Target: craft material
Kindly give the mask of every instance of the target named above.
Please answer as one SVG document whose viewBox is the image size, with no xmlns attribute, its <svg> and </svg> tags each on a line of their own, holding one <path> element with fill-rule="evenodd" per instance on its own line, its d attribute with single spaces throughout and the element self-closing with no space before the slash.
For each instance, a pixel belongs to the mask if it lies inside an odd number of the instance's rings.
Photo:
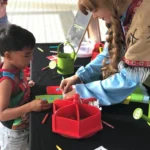
<svg viewBox="0 0 150 150">
<path fill-rule="evenodd" d="M 42 122 L 43 125 L 45 123 L 49 115 L 48 112 L 43 119 Z"/>
<path fill-rule="evenodd" d="M 47 86 L 46 89 L 47 94 L 54 95 L 62 95 L 62 91 L 60 90 L 59 86 Z"/>
<path fill-rule="evenodd" d="M 38 50 L 42 52 L 44 52 L 44 50 L 38 47 L 37 48 Z"/>
<path fill-rule="evenodd" d="M 99 147 L 93 150 L 109 150 L 107 149 L 102 146 Z"/>
<path fill-rule="evenodd" d="M 111 128 L 114 129 L 114 126 L 113 126 L 105 121 L 102 120 L 102 123 Z"/>
<path fill-rule="evenodd" d="M 59 53 L 56 51 L 49 51 L 52 53 Z"/>
<path fill-rule="evenodd" d="M 56 147 L 58 150 L 62 150 L 57 144 Z"/>
<path fill-rule="evenodd" d="M 42 72 L 43 71 L 49 68 L 49 66 L 45 66 L 47 67 L 42 68 Z"/>
<path fill-rule="evenodd" d="M 137 87 L 134 91 L 134 92 L 130 94 L 132 95 L 129 95 L 123 103 L 125 104 L 129 104 L 131 102 L 148 103 L 149 103 L 149 96 L 145 93 L 145 89 L 142 88 L 144 87 Z"/>
<path fill-rule="evenodd" d="M 58 46 L 49 46 L 50 50 L 52 48 L 53 49 L 57 49 Z"/>
<path fill-rule="evenodd" d="M 53 59 L 53 61 L 57 61 L 57 55 L 50 55 L 52 56 L 47 56 L 46 58 L 52 61 Z"/>
<path fill-rule="evenodd" d="M 36 81 L 36 83 L 40 82 L 43 76 L 44 77 L 46 75 L 49 70 L 47 68 L 45 72 L 44 70 L 42 73 Z"/>
<path fill-rule="evenodd" d="M 103 49 L 102 47 L 99 47 L 99 51 L 100 53 L 104 50 Z"/>
<path fill-rule="evenodd" d="M 54 100 L 58 99 L 62 99 L 64 97 L 61 95 L 54 94 L 56 95 L 38 95 L 37 94 L 36 99 L 45 99 L 49 102 L 47 103 L 53 103 L 54 101 Z"/>
</svg>

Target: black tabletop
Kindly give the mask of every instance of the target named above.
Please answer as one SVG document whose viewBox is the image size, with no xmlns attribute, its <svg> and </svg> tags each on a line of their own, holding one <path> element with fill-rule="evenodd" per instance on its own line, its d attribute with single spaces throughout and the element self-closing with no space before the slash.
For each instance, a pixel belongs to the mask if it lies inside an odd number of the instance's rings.
<svg viewBox="0 0 150 150">
<path fill-rule="evenodd" d="M 49 110 L 45 112 L 37 113 L 32 113 L 31 117 L 30 140 L 30 150 L 56 150 L 56 145 L 60 146 L 63 150 L 93 150 L 98 147 L 102 146 L 109 150 L 149 150 L 149 142 L 150 126 L 148 126 L 147 122 L 143 120 L 141 120 L 137 121 L 133 119 L 132 114 L 135 108 L 140 107 L 141 107 L 146 110 L 147 110 L 147 106 L 148 105 L 131 103 L 132 104 L 126 105 L 122 104 L 116 105 L 109 107 L 103 107 L 102 114 L 102 119 L 107 122 L 113 125 L 115 128 L 113 129 L 107 126 L 103 125 L 103 130 L 99 131 L 98 133 L 91 137 L 90 138 L 77 140 L 78 139 L 69 139 L 67 138 L 52 132 L 52 110 Z M 41 124 L 42 121 L 46 113 L 50 114 L 45 124 Z"/>
<path fill-rule="evenodd" d="M 148 126 L 147 122 L 141 119 L 137 121 L 133 119 L 132 115 L 135 108 L 139 107 L 143 108 L 145 114 L 147 115 L 148 105 L 145 104 L 133 103 L 128 104 L 130 105 L 120 104 L 112 106 L 102 107 L 102 119 L 107 122 L 113 125 L 115 128 L 113 129 L 103 125 L 104 129 L 99 132 L 90 138 L 77 140 L 78 139 L 70 139 L 57 134 L 52 132 L 52 119 L 51 117 L 52 113 L 52 109 L 47 111 L 38 113 L 39 112 L 32 112 L 30 119 L 30 150 L 56 150 L 56 145 L 60 146 L 64 150 L 93 150 L 98 147 L 102 146 L 109 150 L 149 150 L 150 148 L 149 144 L 150 126 Z M 39 44 L 36 46 L 42 48 L 45 52 L 41 52 L 36 50 L 34 52 L 33 60 L 31 64 L 31 71 L 32 79 L 36 82 L 36 86 L 32 90 L 35 95 L 40 94 L 46 94 L 45 87 L 48 85 L 59 85 L 62 77 L 52 78 L 58 75 L 55 70 L 47 70 L 47 72 L 40 70 L 47 65 L 50 61 L 45 57 L 51 55 L 49 48 L 50 45 L 58 45 L 58 43 L 53 44 Z M 78 59 L 76 63 L 85 65 L 91 59 L 89 58 L 85 59 Z M 41 123 L 46 113 L 49 113 L 49 116 L 44 125 Z M 39 79 L 40 75 L 43 77 Z"/>
<path fill-rule="evenodd" d="M 56 53 L 52 53 L 49 51 L 57 51 L 57 48 L 49 48 L 50 46 L 53 47 L 57 46 L 61 43 L 51 43 L 49 44 L 37 44 L 34 51 L 33 55 L 33 59 L 31 63 L 31 79 L 35 81 L 36 85 L 36 88 L 33 88 L 35 94 L 40 94 L 45 92 L 45 87 L 49 85 L 59 85 L 61 80 L 62 80 L 62 75 L 58 74 L 57 72 L 57 68 L 53 69 L 47 69 L 44 71 L 42 71 L 42 67 L 43 68 L 49 65 L 50 60 L 45 57 L 52 55 L 56 55 Z M 91 58 L 77 58 L 75 62 L 75 66 L 74 70 L 76 73 L 76 71 L 81 65 L 84 66 L 89 62 L 90 62 Z M 64 78 L 72 75 L 65 75 Z M 38 48 L 42 49 L 43 51 L 42 53 Z M 61 45 L 60 49 L 64 48 Z M 61 49 L 60 51 L 62 51 Z M 37 93 L 36 91 L 37 89 Z"/>
</svg>

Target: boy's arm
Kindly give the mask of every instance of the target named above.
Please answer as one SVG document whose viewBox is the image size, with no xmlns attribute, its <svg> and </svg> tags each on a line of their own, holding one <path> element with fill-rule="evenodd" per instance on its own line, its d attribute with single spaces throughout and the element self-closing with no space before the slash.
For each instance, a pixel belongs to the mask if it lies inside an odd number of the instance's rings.
<svg viewBox="0 0 150 150">
<path fill-rule="evenodd" d="M 0 87 L 0 121 L 5 121 L 14 119 L 19 117 L 23 115 L 32 111 L 41 111 L 49 109 L 51 106 L 51 104 L 46 101 L 40 100 L 42 99 L 37 99 L 30 102 L 21 106 L 20 106 L 13 108 L 9 108 L 10 99 L 12 92 L 11 94 L 12 90 L 12 85 L 10 81 L 6 79 L 2 81 L 1 80 Z"/>
<path fill-rule="evenodd" d="M 21 116 L 21 115 L 25 114 L 29 112 L 31 112 L 32 108 L 31 107 L 31 103 L 28 103 L 19 107 L 13 108 L 9 108 L 10 99 L 12 90 L 12 85 L 10 81 L 6 79 L 2 81 L 0 85 L 0 121 L 5 121 L 14 119 Z"/>
</svg>

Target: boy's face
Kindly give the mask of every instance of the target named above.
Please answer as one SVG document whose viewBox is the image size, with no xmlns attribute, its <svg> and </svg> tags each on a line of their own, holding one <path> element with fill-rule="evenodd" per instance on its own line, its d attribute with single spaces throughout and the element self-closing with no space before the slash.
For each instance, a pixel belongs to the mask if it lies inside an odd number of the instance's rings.
<svg viewBox="0 0 150 150">
<path fill-rule="evenodd" d="M 19 69 L 23 69 L 27 67 L 30 63 L 31 59 L 32 61 L 33 50 L 29 48 L 25 48 L 21 51 L 12 51 L 10 54 L 10 60 L 11 64 L 18 68 Z"/>
</svg>

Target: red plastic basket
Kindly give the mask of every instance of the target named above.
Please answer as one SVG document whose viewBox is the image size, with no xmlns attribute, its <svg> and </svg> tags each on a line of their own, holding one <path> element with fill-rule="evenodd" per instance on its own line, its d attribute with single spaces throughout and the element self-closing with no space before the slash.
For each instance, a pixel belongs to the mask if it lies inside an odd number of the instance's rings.
<svg viewBox="0 0 150 150">
<path fill-rule="evenodd" d="M 78 139 L 85 138 L 89 137 L 93 135 L 99 131 L 102 130 L 101 115 L 101 111 L 97 108 L 94 106 L 87 105 L 89 101 L 93 101 L 96 99 L 90 98 L 92 99 L 88 99 L 80 100 L 80 99 L 78 94 L 75 94 L 72 99 L 60 100 L 55 100 L 53 104 L 52 126 L 52 131 L 61 135 L 69 138 L 73 138 Z"/>
</svg>

